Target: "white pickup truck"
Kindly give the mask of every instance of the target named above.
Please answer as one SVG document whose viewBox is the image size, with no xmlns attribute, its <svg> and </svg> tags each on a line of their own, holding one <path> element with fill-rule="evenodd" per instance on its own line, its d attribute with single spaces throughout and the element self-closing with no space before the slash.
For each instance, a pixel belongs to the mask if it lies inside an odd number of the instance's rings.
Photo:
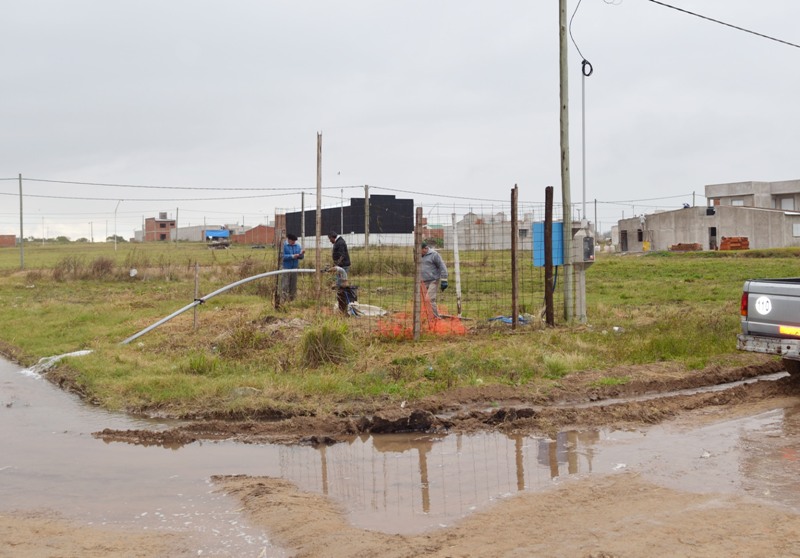
<svg viewBox="0 0 800 558">
<path fill-rule="evenodd" d="M 741 332 L 737 337 L 737 349 L 776 355 L 781 355 L 785 368 L 789 373 L 800 375 L 800 305 L 800 278 L 788 278 L 784 279 L 767 279 L 749 280 L 745 282 L 741 299 Z"/>
</svg>

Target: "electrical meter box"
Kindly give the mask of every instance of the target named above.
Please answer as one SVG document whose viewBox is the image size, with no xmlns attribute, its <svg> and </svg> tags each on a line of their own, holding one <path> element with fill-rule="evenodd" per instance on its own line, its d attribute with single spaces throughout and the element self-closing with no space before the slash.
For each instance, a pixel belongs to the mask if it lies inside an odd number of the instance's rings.
<svg viewBox="0 0 800 558">
<path fill-rule="evenodd" d="M 545 226 L 544 222 L 535 222 L 533 225 L 533 258 L 535 267 L 545 267 Z M 560 266 L 564 265 L 564 261 L 563 222 L 552 222 L 552 236 L 551 240 L 552 256 L 552 266 Z"/>
<path fill-rule="evenodd" d="M 580 264 L 589 264 L 594 263 L 595 257 L 595 247 L 594 238 L 589 230 L 581 228 L 574 234 L 572 246 L 573 256 L 573 263 Z"/>
<path fill-rule="evenodd" d="M 594 238 L 589 236 L 583 238 L 583 261 L 585 262 L 589 261 L 593 262 L 595 257 Z"/>
</svg>

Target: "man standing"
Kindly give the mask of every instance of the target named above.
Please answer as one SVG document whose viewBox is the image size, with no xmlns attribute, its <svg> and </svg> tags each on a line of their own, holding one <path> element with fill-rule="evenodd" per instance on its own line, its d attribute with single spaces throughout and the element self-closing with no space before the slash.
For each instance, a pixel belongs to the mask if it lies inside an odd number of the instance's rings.
<svg viewBox="0 0 800 558">
<path fill-rule="evenodd" d="M 335 230 L 331 230 L 328 234 L 328 238 L 333 245 L 332 252 L 333 265 L 343 268 L 348 275 L 351 264 L 348 248 L 345 241 Z"/>
<path fill-rule="evenodd" d="M 436 318 L 440 317 L 438 311 L 436 300 L 439 287 L 441 287 L 442 292 L 449 286 L 447 281 L 448 275 L 447 267 L 438 252 L 423 242 L 421 245 L 421 280 L 425 286 L 428 300 L 429 300 Z"/>
<path fill-rule="evenodd" d="M 282 268 L 287 270 L 298 269 L 300 260 L 304 259 L 304 250 L 297 242 L 298 237 L 293 234 L 287 234 L 283 250 Z M 298 273 L 287 273 L 282 275 L 282 297 L 284 301 L 291 301 L 295 299 L 297 291 L 297 279 Z"/>
</svg>

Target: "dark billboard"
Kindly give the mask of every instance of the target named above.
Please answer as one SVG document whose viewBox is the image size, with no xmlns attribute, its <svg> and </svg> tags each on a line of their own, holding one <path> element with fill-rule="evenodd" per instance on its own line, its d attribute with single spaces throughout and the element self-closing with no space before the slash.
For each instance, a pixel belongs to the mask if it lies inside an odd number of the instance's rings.
<svg viewBox="0 0 800 558">
<path fill-rule="evenodd" d="M 377 234 L 384 233 L 412 233 L 414 226 L 413 199 L 398 199 L 393 195 L 371 195 L 369 199 L 369 232 Z M 332 229 L 341 234 L 364 234 L 365 214 L 365 198 L 351 198 L 349 206 L 322 209 L 321 213 L 323 237 Z M 286 233 L 301 234 L 301 211 L 286 214 Z M 305 212 L 305 236 L 310 236 L 316 233 L 316 209 L 307 210 Z"/>
</svg>

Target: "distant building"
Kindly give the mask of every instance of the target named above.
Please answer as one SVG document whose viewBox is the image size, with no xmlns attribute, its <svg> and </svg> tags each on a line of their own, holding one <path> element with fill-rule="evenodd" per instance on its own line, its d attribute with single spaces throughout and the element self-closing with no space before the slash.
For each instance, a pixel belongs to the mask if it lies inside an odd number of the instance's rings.
<svg viewBox="0 0 800 558">
<path fill-rule="evenodd" d="M 275 228 L 270 226 L 262 225 L 257 226 L 246 230 L 240 234 L 231 235 L 230 239 L 231 243 L 236 244 L 265 245 L 274 245 L 275 241 Z"/>
<path fill-rule="evenodd" d="M 725 205 L 737 207 L 752 207 L 768 209 L 778 209 L 788 211 L 794 211 L 800 207 L 800 180 L 791 180 L 789 181 L 767 182 L 758 182 L 754 181 L 708 185 L 705 188 L 705 195 L 708 200 L 708 205 L 714 206 Z"/>
<path fill-rule="evenodd" d="M 457 242 L 460 250 L 478 250 L 511 249 L 511 241 L 512 221 L 501 212 L 485 215 L 468 212 L 456 225 L 455 232 L 458 236 Z M 532 249 L 533 214 L 526 214 L 518 224 L 517 241 L 520 248 Z M 450 249 L 454 248 L 454 230 L 452 226 L 444 227 L 444 247 Z"/>
<path fill-rule="evenodd" d="M 653 213 L 618 221 L 618 252 L 639 252 L 667 250 L 674 246 L 698 244 L 703 250 L 715 250 L 721 248 L 723 238 L 745 238 L 749 247 L 754 249 L 800 246 L 800 213 L 795 210 L 800 204 L 800 180 L 777 182 L 745 182 L 709 185 L 704 188 L 708 203 L 706 207 L 683 207 L 678 209 Z"/>
<path fill-rule="evenodd" d="M 12 247 L 16 246 L 17 240 L 17 236 L 13 235 L 0 235 L 0 247 Z"/>
<path fill-rule="evenodd" d="M 173 232 L 176 228 L 176 220 L 167 218 L 167 212 L 160 212 L 158 218 L 149 218 L 145 219 L 143 232 L 142 241 L 146 242 L 161 241 L 169 241 L 173 240 Z"/>
</svg>

